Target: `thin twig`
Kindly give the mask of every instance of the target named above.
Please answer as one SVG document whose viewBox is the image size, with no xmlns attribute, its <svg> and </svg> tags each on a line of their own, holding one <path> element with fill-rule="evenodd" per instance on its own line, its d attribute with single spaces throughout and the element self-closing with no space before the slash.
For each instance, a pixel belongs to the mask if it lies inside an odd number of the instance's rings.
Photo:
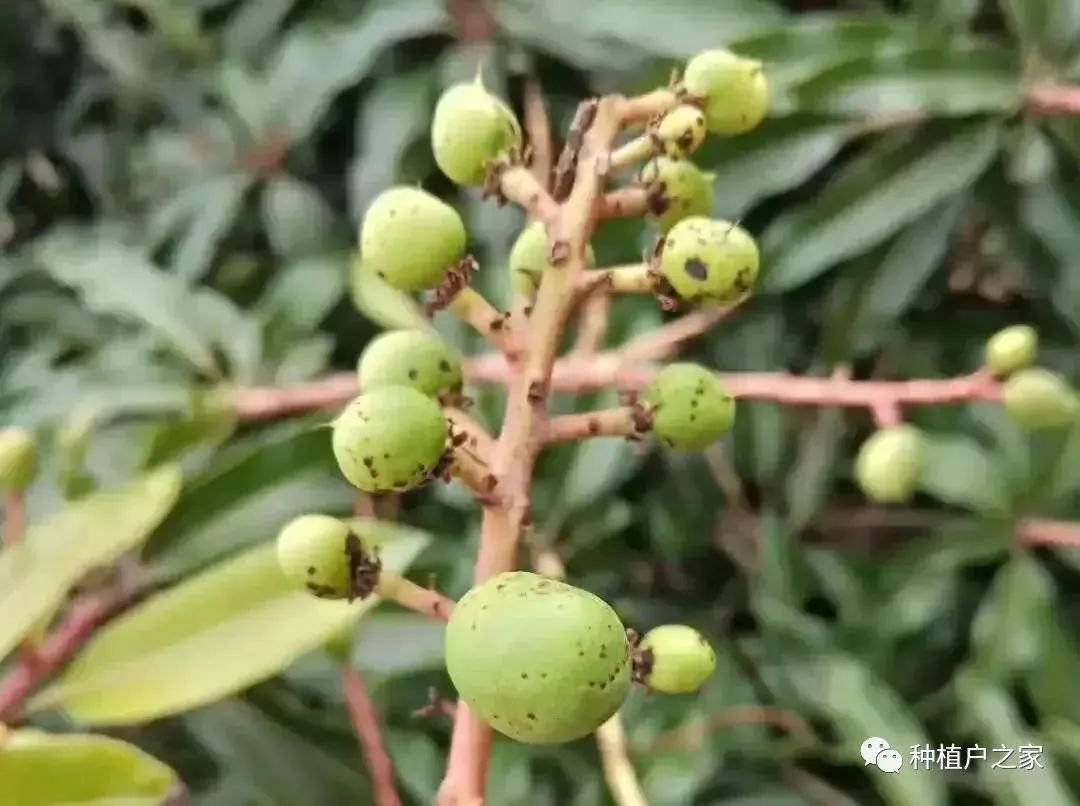
<svg viewBox="0 0 1080 806">
<path fill-rule="evenodd" d="M 423 587 L 399 575 L 382 570 L 374 592 L 384 600 L 393 601 L 401 606 L 418 613 L 445 621 L 448 621 L 454 610 L 455 602 L 451 599 L 432 589 Z"/>
<path fill-rule="evenodd" d="M 674 354 L 680 345 L 706 333 L 715 325 L 731 313 L 735 306 L 725 308 L 711 307 L 694 311 L 633 339 L 624 344 L 620 351 L 625 358 L 633 360 L 660 360 L 668 358 Z"/>
<path fill-rule="evenodd" d="M 1020 542 L 1031 545 L 1046 545 L 1071 548 L 1080 548 L 1080 523 L 1039 519 L 1028 519 L 1018 523 L 1016 527 L 1016 534 Z"/>
<path fill-rule="evenodd" d="M 644 431 L 643 412 L 634 407 L 627 406 L 616 408 L 554 417 L 548 422 L 544 441 L 551 443 L 582 440 L 600 436 L 636 438 Z"/>
<path fill-rule="evenodd" d="M 596 293 L 586 296 L 581 305 L 581 310 L 575 342 L 571 352 L 575 355 L 585 355 L 594 354 L 602 345 L 607 332 L 610 320 L 611 304 L 611 295 L 602 293 Z"/>
<path fill-rule="evenodd" d="M 505 353 L 511 349 L 507 324 L 508 317 L 493 306 L 481 293 L 471 286 L 466 286 L 458 291 L 450 302 L 448 307 L 462 320 L 483 336 L 495 347 Z"/>
<path fill-rule="evenodd" d="M 1035 85 L 1029 89 L 1027 95 L 1028 107 L 1037 114 L 1045 116 L 1074 116 L 1080 114 L 1080 86 L 1046 83 Z"/>
<path fill-rule="evenodd" d="M 550 189 L 551 185 L 553 162 L 553 149 L 550 120 L 541 85 L 538 78 L 532 76 L 526 80 L 524 87 L 524 124 L 531 153 L 531 171 L 544 188 Z"/>
<path fill-rule="evenodd" d="M 617 806 L 648 806 L 648 802 L 643 791 L 628 755 L 626 737 L 620 715 L 617 711 L 596 731 L 596 738 L 602 762 L 604 775 L 613 798 Z"/>
<path fill-rule="evenodd" d="M 643 747 L 635 748 L 635 752 L 645 755 L 671 750 L 693 750 L 699 747 L 711 733 L 733 727 L 757 724 L 770 725 L 802 738 L 811 738 L 813 734 L 808 724 L 798 715 L 774 706 L 754 705 L 730 708 L 704 719 L 667 731 L 656 736 Z"/>
<path fill-rule="evenodd" d="M 560 211 L 558 205 L 546 188 L 529 169 L 522 165 L 513 165 L 498 170 L 498 190 L 502 197 L 519 205 L 533 218 L 548 223 L 554 221 Z"/>
<path fill-rule="evenodd" d="M 643 186 L 632 185 L 609 191 L 598 199 L 596 207 L 596 216 L 602 219 L 625 218 L 640 218 L 651 211 L 651 198 L 649 189 Z"/>
<path fill-rule="evenodd" d="M 342 686 L 351 722 L 366 760 L 371 775 L 375 806 L 401 806 L 402 802 L 397 790 L 392 761 L 382 738 L 377 713 L 360 673 L 347 662 L 341 669 Z"/>
<path fill-rule="evenodd" d="M 3 544 L 9 548 L 22 542 L 25 538 L 27 521 L 26 500 L 25 489 L 12 489 L 7 492 L 5 503 L 5 514 Z M 38 663 L 38 655 L 37 642 L 34 636 L 30 635 L 23 638 L 19 650 L 21 664 L 31 666 Z"/>
</svg>

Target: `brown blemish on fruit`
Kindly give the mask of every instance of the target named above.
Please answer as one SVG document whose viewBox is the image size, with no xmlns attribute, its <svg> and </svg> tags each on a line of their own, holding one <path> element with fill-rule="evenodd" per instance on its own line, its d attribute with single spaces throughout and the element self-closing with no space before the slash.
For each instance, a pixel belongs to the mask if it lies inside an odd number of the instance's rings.
<svg viewBox="0 0 1080 806">
<path fill-rule="evenodd" d="M 703 261 L 696 257 L 692 257 L 687 259 L 684 264 L 684 269 L 687 275 L 694 279 L 701 281 L 705 281 L 708 277 L 708 267 Z"/>
<path fill-rule="evenodd" d="M 452 368 L 450 364 L 447 360 L 444 359 L 439 362 L 439 369 L 443 372 L 451 372 Z"/>
<path fill-rule="evenodd" d="M 375 554 L 366 550 L 358 536 L 351 531 L 346 538 L 345 545 L 345 551 L 348 556 L 349 572 L 349 585 L 348 598 L 350 602 L 357 598 L 362 599 L 372 594 L 376 589 L 381 571 L 381 562 Z"/>
<path fill-rule="evenodd" d="M 534 713 L 530 712 L 528 714 L 527 712 L 527 717 L 529 720 L 533 720 L 535 721 L 537 717 Z"/>
<path fill-rule="evenodd" d="M 418 376 L 418 373 L 416 369 L 408 369 L 408 376 L 410 380 L 416 380 Z"/>
<path fill-rule="evenodd" d="M 307 572 L 310 576 L 311 575 L 315 574 L 316 570 L 315 566 L 310 566 L 307 568 Z"/>
</svg>

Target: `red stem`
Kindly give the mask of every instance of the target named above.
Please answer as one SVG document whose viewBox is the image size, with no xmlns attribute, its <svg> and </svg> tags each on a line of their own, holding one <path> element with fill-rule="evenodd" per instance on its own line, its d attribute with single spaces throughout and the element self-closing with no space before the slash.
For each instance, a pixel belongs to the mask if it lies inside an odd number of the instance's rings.
<svg viewBox="0 0 1080 806">
<path fill-rule="evenodd" d="M 372 777 L 375 806 L 401 806 L 402 801 L 397 791 L 392 761 L 382 739 L 377 712 L 361 676 L 357 670 L 347 663 L 342 666 L 342 684 L 350 718 Z"/>
</svg>

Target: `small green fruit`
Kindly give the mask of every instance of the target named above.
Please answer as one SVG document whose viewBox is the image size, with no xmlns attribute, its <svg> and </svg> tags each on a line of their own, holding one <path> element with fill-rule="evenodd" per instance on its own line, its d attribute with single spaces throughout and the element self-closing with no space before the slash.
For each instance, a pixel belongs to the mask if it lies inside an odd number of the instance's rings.
<svg viewBox="0 0 1080 806">
<path fill-rule="evenodd" d="M 662 368 L 644 392 L 642 399 L 653 407 L 652 432 L 668 446 L 685 451 L 702 451 L 733 428 L 735 417 L 735 402 L 717 376 L 704 367 L 691 363 L 675 363 Z"/>
<path fill-rule="evenodd" d="M 18 492 L 25 490 L 32 482 L 37 473 L 38 463 L 37 443 L 32 433 L 24 429 L 16 427 L 0 428 L 0 488 Z"/>
<path fill-rule="evenodd" d="M 703 142 L 707 133 L 705 114 L 700 108 L 687 104 L 683 104 L 675 107 L 665 114 L 655 128 L 655 136 L 665 155 L 672 157 L 686 157 L 693 153 Z"/>
<path fill-rule="evenodd" d="M 437 397 L 442 393 L 460 391 L 463 382 L 460 357 L 443 341 L 433 334 L 420 330 L 405 329 L 385 332 L 371 341 L 364 350 L 358 363 L 358 376 L 363 389 L 369 390 L 387 386 L 404 386 L 413 388 L 431 397 Z"/>
<path fill-rule="evenodd" d="M 539 286 L 542 275 L 551 265 L 549 261 L 550 248 L 545 225 L 539 221 L 533 221 L 520 233 L 509 254 L 508 265 L 514 287 L 518 292 L 530 299 L 534 297 Z M 587 245 L 587 264 L 590 268 L 595 267 L 596 259 L 592 245 Z"/>
<path fill-rule="evenodd" d="M 384 191 L 372 202 L 361 225 L 360 242 L 362 260 L 391 286 L 401 291 L 416 291 L 437 287 L 448 270 L 463 259 L 466 245 L 466 229 L 456 210 L 431 194 L 418 188 L 399 186 Z"/>
<path fill-rule="evenodd" d="M 727 50 L 716 49 L 702 52 L 692 58 L 687 65 L 683 78 L 683 86 L 691 95 L 705 98 L 706 119 L 708 130 L 714 133 L 731 135 L 746 132 L 757 127 L 765 117 L 768 106 L 768 86 L 761 62 L 740 57 Z"/>
<path fill-rule="evenodd" d="M 643 681 L 649 688 L 657 692 L 673 694 L 696 692 L 714 672 L 716 664 L 715 652 L 703 636 L 696 630 L 688 626 L 672 624 L 658 627 L 648 632 L 637 649 L 645 660 L 646 672 Z"/>
<path fill-rule="evenodd" d="M 758 248 L 753 238 L 742 228 L 731 222 L 699 216 L 691 216 L 676 223 L 665 236 L 660 255 L 660 271 L 677 295 L 685 301 L 712 304 L 730 303 L 742 297 L 752 289 L 758 274 L 760 258 Z"/>
<path fill-rule="evenodd" d="M 897 503 L 909 500 L 917 488 L 923 462 L 923 439 L 920 431 L 909 423 L 880 429 L 869 437 L 860 448 L 855 463 L 855 475 L 858 485 L 870 499 L 884 503 Z"/>
<path fill-rule="evenodd" d="M 658 202 L 651 211 L 661 231 L 666 233 L 678 222 L 689 217 L 706 217 L 711 213 L 714 199 L 714 176 L 701 171 L 692 161 L 667 157 L 657 157 L 643 166 L 638 179 L 649 191 L 650 199 L 655 198 Z"/>
<path fill-rule="evenodd" d="M 438 404 L 431 398 L 410 387 L 387 386 L 364 392 L 348 404 L 333 423 L 332 448 L 339 467 L 348 481 L 362 491 L 372 493 L 409 490 L 425 483 L 439 464 L 445 452 L 448 433 L 448 425 Z"/>
<path fill-rule="evenodd" d="M 451 86 L 440 96 L 434 111 L 431 132 L 432 149 L 436 163 L 442 172 L 454 182 L 461 185 L 478 185 L 484 183 L 488 162 L 512 147 L 519 147 L 523 141 L 519 123 L 510 108 L 499 99 L 487 92 L 478 76 L 477 80 Z"/>
<path fill-rule="evenodd" d="M 1002 389 L 1002 401 L 1006 414 L 1023 428 L 1030 430 L 1047 430 L 1064 428 L 1073 423 L 1080 412 L 1080 405 L 1075 392 L 1066 379 L 1058 373 L 1041 367 L 1032 367 L 1017 371 L 1004 382 Z"/>
<path fill-rule="evenodd" d="M 620 708 L 630 689 L 630 648 L 623 624 L 609 605 L 593 594 L 565 583 L 526 572 L 505 572 L 473 588 L 457 604 L 446 631 L 446 668 L 460 695 L 479 717 L 510 738 L 529 743 L 555 743 L 571 741 L 593 732 Z"/>
<path fill-rule="evenodd" d="M 988 340 L 986 348 L 986 366 L 997 376 L 1006 377 L 1019 370 L 1030 366 L 1035 360 L 1038 347 L 1038 336 L 1034 328 L 1026 325 L 1016 325 L 1001 330 Z"/>
<path fill-rule="evenodd" d="M 287 578 L 294 584 L 319 598 L 334 599 L 349 598 L 351 589 L 350 555 L 348 551 L 349 527 L 340 520 L 326 515 L 310 514 L 297 517 L 284 526 L 277 536 L 277 553 L 279 565 Z"/>
</svg>

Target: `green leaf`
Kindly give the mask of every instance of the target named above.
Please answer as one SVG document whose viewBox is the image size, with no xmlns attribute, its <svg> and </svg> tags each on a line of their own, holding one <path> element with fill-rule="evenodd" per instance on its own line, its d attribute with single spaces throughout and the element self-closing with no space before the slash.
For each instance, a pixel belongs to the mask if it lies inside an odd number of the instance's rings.
<svg viewBox="0 0 1080 806">
<path fill-rule="evenodd" d="M 1002 5 L 1012 29 L 1026 50 L 1033 51 L 1045 58 L 1058 61 L 1067 54 L 1080 36 L 1080 5 L 1073 0 L 1003 0 Z"/>
<path fill-rule="evenodd" d="M 800 435 L 797 455 L 785 480 L 785 492 L 788 508 L 788 528 L 797 533 L 808 525 L 824 503 L 831 489 L 840 442 L 845 432 L 845 419 L 842 410 L 826 408 L 820 411 Z"/>
<path fill-rule="evenodd" d="M 331 26 L 310 24 L 293 29 L 277 54 L 266 76 L 266 83 L 273 95 L 268 101 L 268 117 L 278 121 L 293 142 L 301 141 L 314 129 L 331 103 L 338 94 L 360 80 L 372 67 L 383 50 L 402 40 L 429 35 L 440 31 L 449 22 L 443 4 L 434 0 L 376 0 L 365 5 L 363 12 L 350 22 Z"/>
<path fill-rule="evenodd" d="M 1080 726 L 1080 701 L 1076 696 L 1076 681 L 1080 675 L 1080 649 L 1074 636 L 1063 627 L 1060 616 L 1054 614 L 1044 620 L 1038 629 L 1042 650 L 1041 657 L 1028 676 L 1028 686 L 1036 706 L 1044 720 L 1058 718 Z"/>
<path fill-rule="evenodd" d="M 261 196 L 261 208 L 263 224 L 272 248 L 280 257 L 293 258 L 328 251 L 333 247 L 334 213 L 326 202 L 313 186 L 293 176 L 283 175 L 271 179 L 264 187 Z"/>
<path fill-rule="evenodd" d="M 181 484 L 180 471 L 174 466 L 164 466 L 121 488 L 106 490 L 84 498 L 31 525 L 24 541 L 0 550 L 0 611 L 6 615 L 0 621 L 0 658 L 6 656 L 29 630 L 52 614 L 76 582 L 92 569 L 110 564 L 126 552 L 138 546 L 159 524 L 177 500 Z"/>
<path fill-rule="evenodd" d="M 859 746 L 868 737 L 879 736 L 884 738 L 907 759 L 907 752 L 912 746 L 928 744 L 928 734 L 900 697 L 885 681 L 878 679 L 857 659 L 837 653 L 807 658 L 790 671 L 789 676 L 806 705 L 832 721 L 850 752 L 851 764 L 864 768 Z M 866 772 L 888 806 L 946 806 L 948 799 L 944 778 L 934 769 L 916 772 L 903 768 L 899 774 L 884 774 L 872 767 Z"/>
<path fill-rule="evenodd" d="M 967 719 L 976 726 L 978 734 L 988 748 L 1008 747 L 1014 750 L 1010 758 L 1004 759 L 988 752 L 987 761 L 980 763 L 977 771 L 988 792 L 993 793 L 994 802 L 1000 806 L 1026 806 L 1031 803 L 1043 806 L 1068 806 L 1075 802 L 1060 774 L 1054 759 L 1042 752 L 1039 756 L 1039 766 L 1024 770 L 993 767 L 994 762 L 1015 765 L 1019 762 L 1018 753 L 1021 747 L 1043 747 L 1039 737 L 1026 726 L 1016 704 L 1006 690 L 976 674 L 962 672 L 955 681 L 957 699 Z"/>
<path fill-rule="evenodd" d="M 889 139 L 852 161 L 811 203 L 779 217 L 761 238 L 764 250 L 762 290 L 777 293 L 802 285 L 845 259 L 867 250 L 904 227 L 942 201 L 968 187 L 983 172 L 998 151 L 999 141 L 998 127 L 979 124 L 956 129 L 950 134 L 923 132 L 916 136 Z"/>
<path fill-rule="evenodd" d="M 1043 649 L 1043 623 L 1053 616 L 1054 600 L 1052 580 L 1035 558 L 1022 552 L 1001 567 L 974 620 L 971 633 L 972 655 L 970 663 L 983 676 L 1006 683 L 1015 675 L 1031 670 L 1039 664 Z"/>
<path fill-rule="evenodd" d="M 205 180 L 188 188 L 176 199 L 176 203 L 184 202 L 185 208 L 183 212 L 187 220 L 184 225 L 184 230 L 172 254 L 171 263 L 172 270 L 179 276 L 186 279 L 202 278 L 210 268 L 220 244 L 230 232 L 237 217 L 241 212 L 246 194 L 252 183 L 252 177 L 245 173 L 231 173 Z"/>
<path fill-rule="evenodd" d="M 54 735 L 32 729 L 23 729 L 10 734 L 0 753 L 0 803 L 20 806 L 160 806 L 179 784 L 176 774 L 167 766 L 131 744 L 105 736 L 73 734 Z"/>
<path fill-rule="evenodd" d="M 927 116 L 963 116 L 986 112 L 1009 113 L 1020 107 L 1023 101 L 1016 62 L 1001 51 L 933 49 L 856 58 L 826 70 L 791 90 L 796 107 L 805 111 L 871 118 L 901 117 L 910 115 Z"/>
<path fill-rule="evenodd" d="M 352 662 L 366 674 L 394 677 L 435 669 L 441 669 L 444 665 L 444 645 L 445 623 L 417 613 L 403 613 L 383 612 L 375 614 L 362 622 L 355 638 Z"/>
<path fill-rule="evenodd" d="M 944 502 L 989 515 L 1006 515 L 1011 507 L 1011 494 L 1003 479 L 1006 475 L 999 465 L 999 459 L 984 449 L 974 440 L 959 434 L 936 434 L 924 434 L 923 460 L 919 488 L 924 492 Z"/>
<path fill-rule="evenodd" d="M 100 631 L 58 681 L 32 700 L 31 710 L 57 706 L 79 723 L 99 725 L 135 724 L 189 710 L 227 697 L 280 672 L 305 653 L 315 649 L 378 604 L 377 596 L 353 602 L 321 600 L 293 587 L 278 566 L 275 543 L 270 542 L 214 566 L 149 599 Z M 427 534 L 384 523 L 357 524 L 356 530 L 373 547 L 378 547 L 385 569 L 401 573 L 429 541 Z"/>
</svg>

